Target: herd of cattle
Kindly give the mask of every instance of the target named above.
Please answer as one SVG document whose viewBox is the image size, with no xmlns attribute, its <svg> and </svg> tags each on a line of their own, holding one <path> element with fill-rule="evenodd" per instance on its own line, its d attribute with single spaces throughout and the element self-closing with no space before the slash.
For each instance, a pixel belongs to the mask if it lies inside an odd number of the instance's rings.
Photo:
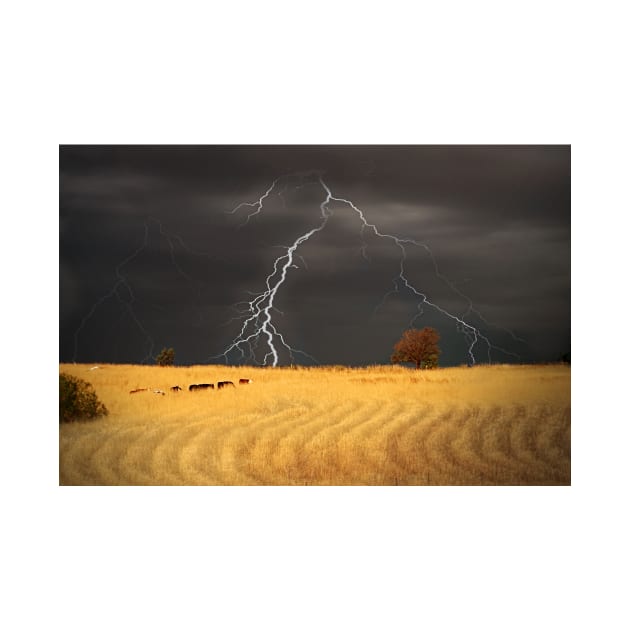
<svg viewBox="0 0 630 630">
<path fill-rule="evenodd" d="M 215 389 L 215 385 L 212 383 L 204 383 L 200 384 L 190 384 L 187 391 L 192 392 L 202 390 Z M 163 395 L 167 394 L 163 389 L 139 388 L 138 389 L 134 389 L 129 392 L 131 394 L 142 392 L 150 392 L 156 394 Z M 216 385 L 216 389 L 221 389 L 225 387 L 235 387 L 234 382 L 230 381 L 219 381 Z M 239 385 L 244 385 L 252 383 L 253 379 L 239 379 Z M 184 390 L 178 385 L 170 387 L 170 391 L 177 393 Z"/>
</svg>

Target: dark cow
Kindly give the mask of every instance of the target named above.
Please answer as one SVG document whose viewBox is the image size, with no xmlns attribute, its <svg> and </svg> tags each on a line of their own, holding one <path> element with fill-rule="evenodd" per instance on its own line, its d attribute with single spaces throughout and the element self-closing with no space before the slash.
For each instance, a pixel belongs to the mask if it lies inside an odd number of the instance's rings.
<svg viewBox="0 0 630 630">
<path fill-rule="evenodd" d="M 179 385 L 175 385 L 177 386 L 170 387 L 170 390 L 174 392 L 178 392 L 183 390 L 182 389 Z"/>
<path fill-rule="evenodd" d="M 132 390 L 128 393 L 133 394 L 140 392 L 148 391 L 148 389 L 146 388 L 139 388 L 137 389 Z"/>
<path fill-rule="evenodd" d="M 231 381 L 222 381 L 217 383 L 217 388 L 220 389 L 225 387 L 230 386 L 234 387 L 234 383 Z"/>
<path fill-rule="evenodd" d="M 240 380 L 239 378 L 239 384 L 249 384 L 253 382 L 253 380 L 251 379 L 246 378 L 248 379 L 241 378 Z"/>
<path fill-rule="evenodd" d="M 214 384 L 191 384 L 189 387 L 189 391 L 193 391 L 205 389 L 214 389 Z"/>
</svg>

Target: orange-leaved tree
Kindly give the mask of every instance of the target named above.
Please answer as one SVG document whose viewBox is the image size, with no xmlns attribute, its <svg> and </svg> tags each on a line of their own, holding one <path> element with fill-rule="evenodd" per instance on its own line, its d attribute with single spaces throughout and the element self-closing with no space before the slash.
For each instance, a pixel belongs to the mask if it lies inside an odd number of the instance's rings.
<svg viewBox="0 0 630 630">
<path fill-rule="evenodd" d="M 400 340 L 394 345 L 394 352 L 391 358 L 392 363 L 415 363 L 416 368 L 433 368 L 437 367 L 440 350 L 438 346 L 440 335 L 436 329 L 430 327 L 426 327 L 421 330 L 413 328 L 405 331 Z"/>
</svg>

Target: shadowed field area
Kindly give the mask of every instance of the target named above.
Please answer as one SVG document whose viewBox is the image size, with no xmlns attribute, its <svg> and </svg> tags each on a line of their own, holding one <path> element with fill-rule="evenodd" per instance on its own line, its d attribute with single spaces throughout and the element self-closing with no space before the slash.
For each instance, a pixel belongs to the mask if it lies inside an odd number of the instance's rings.
<svg viewBox="0 0 630 630">
<path fill-rule="evenodd" d="M 304 368 L 252 368 L 217 366 L 167 367 L 106 364 L 90 371 L 90 365 L 61 365 L 59 370 L 89 381 L 111 414 L 98 420 L 61 424 L 59 431 L 60 485 L 570 485 L 570 368 L 562 365 L 536 366 L 488 366 L 417 371 L 396 366 Z M 236 387 L 188 392 L 189 384 L 214 382 L 232 380 Z M 166 395 L 143 391 L 131 395 L 129 391 L 142 388 L 161 389 Z M 253 378 L 252 384 L 239 385 L 240 378 Z M 170 391 L 177 384 L 183 391 Z"/>
</svg>

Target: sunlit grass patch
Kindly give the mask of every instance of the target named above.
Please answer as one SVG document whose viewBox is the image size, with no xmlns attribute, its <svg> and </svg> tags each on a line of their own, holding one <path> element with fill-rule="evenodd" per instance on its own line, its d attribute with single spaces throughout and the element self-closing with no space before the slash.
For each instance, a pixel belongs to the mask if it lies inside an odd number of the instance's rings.
<svg viewBox="0 0 630 630">
<path fill-rule="evenodd" d="M 295 368 L 252 368 L 215 365 L 180 367 L 105 365 L 94 371 L 87 366 L 65 364 L 59 370 L 88 380 L 111 414 L 105 419 L 60 427 L 60 484 L 205 485 L 379 485 L 408 484 L 469 485 L 570 484 L 570 368 L 563 365 L 467 367 L 417 371 L 398 366 Z M 234 388 L 188 392 L 190 383 L 215 383 L 221 380 L 234 381 Z M 238 385 L 239 378 L 253 378 L 252 384 Z M 153 388 L 167 392 L 164 396 L 152 393 Z M 184 390 L 175 392 L 169 389 L 177 384 Z M 147 389 L 130 395 L 133 389 Z"/>
</svg>

